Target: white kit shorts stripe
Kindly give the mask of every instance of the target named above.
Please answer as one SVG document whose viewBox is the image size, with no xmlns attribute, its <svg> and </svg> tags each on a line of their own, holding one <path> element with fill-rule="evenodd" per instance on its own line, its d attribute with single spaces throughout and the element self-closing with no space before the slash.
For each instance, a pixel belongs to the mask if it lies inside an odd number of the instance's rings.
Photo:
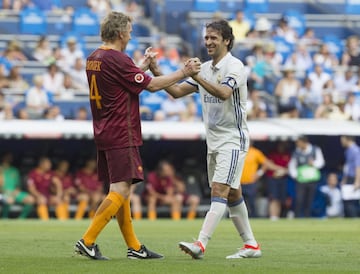
<svg viewBox="0 0 360 274">
<path fill-rule="evenodd" d="M 211 188 L 212 183 L 215 182 L 229 185 L 231 188 L 238 189 L 240 185 L 240 181 L 244 165 L 245 158 L 248 152 L 234 149 L 230 150 L 223 150 L 216 152 L 208 153 L 207 159 L 208 171 L 209 184 Z"/>
</svg>

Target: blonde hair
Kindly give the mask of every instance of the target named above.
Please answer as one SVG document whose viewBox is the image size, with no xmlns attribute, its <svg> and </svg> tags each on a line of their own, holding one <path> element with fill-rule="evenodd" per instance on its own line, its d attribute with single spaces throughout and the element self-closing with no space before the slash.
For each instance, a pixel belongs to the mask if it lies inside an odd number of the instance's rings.
<svg viewBox="0 0 360 274">
<path fill-rule="evenodd" d="M 131 17 L 128 16 L 120 12 L 112 11 L 102 20 L 100 30 L 100 34 L 102 41 L 107 42 L 112 42 L 118 39 L 118 36 L 119 32 L 125 32 L 127 29 L 128 23 L 131 23 Z"/>
</svg>

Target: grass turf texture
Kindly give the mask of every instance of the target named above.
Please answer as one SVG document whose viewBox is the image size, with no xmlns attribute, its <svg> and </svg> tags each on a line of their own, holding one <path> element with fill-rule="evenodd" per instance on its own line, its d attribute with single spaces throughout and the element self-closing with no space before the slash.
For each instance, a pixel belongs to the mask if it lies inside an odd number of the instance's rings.
<svg viewBox="0 0 360 274">
<path fill-rule="evenodd" d="M 88 226 L 89 220 L 63 222 L 55 221 L 43 222 L 36 220 L 19 221 L 15 220 L 0 220 L 0 273 L 143 273 L 149 274 L 176 273 L 284 273 L 359 273 L 360 265 L 360 235 L 360 220 L 328 219 L 321 220 L 317 219 L 282 220 L 275 222 L 267 220 L 252 220 L 252 226 L 256 236 L 262 247 L 263 257 L 258 259 L 225 260 L 225 256 L 233 253 L 240 245 L 240 241 L 230 220 L 226 219 L 221 222 L 209 244 L 203 260 L 194 260 L 180 251 L 177 246 L 178 241 L 190 241 L 197 235 L 202 223 L 202 219 L 191 221 L 184 220 L 176 222 L 161 219 L 154 222 L 143 220 L 133 222 L 138 236 L 145 245 L 151 249 L 165 255 L 165 259 L 159 260 L 130 260 L 126 258 L 126 247 L 119 232 L 116 221 L 109 223 L 97 240 L 103 254 L 110 257 L 111 261 L 95 261 L 73 254 L 73 246 Z"/>
</svg>

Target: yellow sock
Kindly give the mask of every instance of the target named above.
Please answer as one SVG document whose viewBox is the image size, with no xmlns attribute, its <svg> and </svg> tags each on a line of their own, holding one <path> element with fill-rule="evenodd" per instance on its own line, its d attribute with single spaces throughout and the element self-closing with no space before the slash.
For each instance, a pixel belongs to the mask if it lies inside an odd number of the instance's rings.
<svg viewBox="0 0 360 274">
<path fill-rule="evenodd" d="M 93 219 L 96 213 L 94 210 L 89 210 L 88 215 L 89 218 L 92 219 Z"/>
<path fill-rule="evenodd" d="M 190 220 L 191 220 L 195 219 L 196 215 L 196 211 L 189 211 L 187 215 L 187 219 Z"/>
<path fill-rule="evenodd" d="M 138 220 L 142 219 L 142 212 L 134 212 L 133 214 L 133 218 L 134 220 Z"/>
<path fill-rule="evenodd" d="M 110 192 L 98 208 L 92 221 L 89 227 L 85 233 L 82 238 L 83 238 L 85 245 L 92 245 L 95 241 L 97 237 L 102 230 L 111 219 L 118 212 L 124 201 L 123 196 L 115 192 Z"/>
<path fill-rule="evenodd" d="M 67 219 L 71 218 L 70 217 L 70 213 L 69 209 L 70 205 L 69 202 L 64 202 L 64 208 L 66 220 Z"/>
<path fill-rule="evenodd" d="M 80 201 L 77 207 L 77 208 L 74 218 L 77 220 L 81 220 L 85 214 L 88 204 L 87 201 Z"/>
<path fill-rule="evenodd" d="M 157 219 L 157 215 L 156 211 L 149 211 L 148 214 L 148 219 L 151 220 L 156 220 Z"/>
<path fill-rule="evenodd" d="M 66 207 L 64 203 L 60 203 L 60 204 L 56 206 L 55 210 L 55 214 L 57 218 L 57 219 L 62 220 L 66 220 L 67 218 L 67 216 Z"/>
<path fill-rule="evenodd" d="M 119 210 L 116 215 L 117 220 L 121 231 L 128 247 L 138 250 L 140 249 L 141 245 L 135 234 L 132 223 L 131 214 L 130 204 L 130 200 L 129 198 L 124 201 L 123 205 Z"/>
<path fill-rule="evenodd" d="M 42 204 L 37 206 L 37 213 L 38 217 L 42 220 L 49 220 L 49 216 L 48 207 L 46 205 Z"/>
<path fill-rule="evenodd" d="M 181 218 L 181 212 L 175 211 L 173 212 L 171 212 L 171 216 L 172 220 L 180 220 Z"/>
</svg>

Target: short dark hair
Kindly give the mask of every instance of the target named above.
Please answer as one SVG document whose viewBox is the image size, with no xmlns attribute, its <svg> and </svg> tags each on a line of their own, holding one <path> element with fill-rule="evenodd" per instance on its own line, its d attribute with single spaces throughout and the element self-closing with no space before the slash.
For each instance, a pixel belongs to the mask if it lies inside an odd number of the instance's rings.
<svg viewBox="0 0 360 274">
<path fill-rule="evenodd" d="M 229 52 L 232 48 L 234 43 L 234 37 L 232 29 L 226 20 L 222 19 L 221 20 L 217 20 L 206 24 L 206 28 L 211 28 L 215 30 L 219 31 L 224 40 L 229 40 L 230 42 L 227 47 L 227 48 Z"/>
</svg>

